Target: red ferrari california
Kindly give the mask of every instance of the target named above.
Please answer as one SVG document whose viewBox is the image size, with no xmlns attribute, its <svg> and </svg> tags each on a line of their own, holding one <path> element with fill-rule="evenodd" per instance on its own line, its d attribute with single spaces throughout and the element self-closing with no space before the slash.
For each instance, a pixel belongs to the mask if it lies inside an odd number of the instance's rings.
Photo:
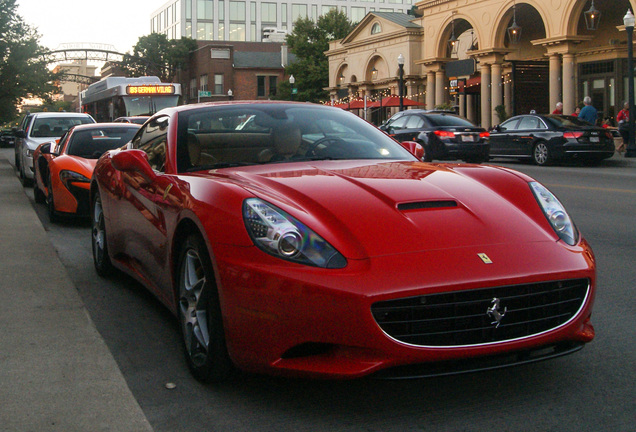
<svg viewBox="0 0 636 432">
<path fill-rule="evenodd" d="M 399 143 L 363 120 L 340 109 L 304 103 L 270 102 L 236 102 L 232 103 L 188 105 L 162 110 L 147 121 L 125 148 L 107 152 L 98 161 L 91 186 L 92 246 L 96 271 L 107 276 L 115 267 L 137 278 L 179 318 L 188 365 L 196 377 L 205 382 L 227 379 L 237 370 L 309 377 L 351 378 L 369 375 L 418 377 L 480 370 L 538 361 L 574 352 L 595 337 L 590 321 L 596 280 L 594 254 L 559 201 L 549 190 L 528 176 L 508 169 L 484 165 L 423 163 L 415 154 L 422 151 L 415 143 Z"/>
<path fill-rule="evenodd" d="M 55 221 L 62 214 L 74 214 L 82 216 L 88 216 L 90 207 L 89 196 L 90 180 L 97 160 L 105 151 L 123 146 L 133 137 L 140 126 L 135 124 L 93 123 L 72 127 L 56 142 L 45 143 L 38 146 L 33 155 L 34 173 L 34 193 L 35 201 L 39 203 L 46 203 L 50 220 Z"/>
</svg>

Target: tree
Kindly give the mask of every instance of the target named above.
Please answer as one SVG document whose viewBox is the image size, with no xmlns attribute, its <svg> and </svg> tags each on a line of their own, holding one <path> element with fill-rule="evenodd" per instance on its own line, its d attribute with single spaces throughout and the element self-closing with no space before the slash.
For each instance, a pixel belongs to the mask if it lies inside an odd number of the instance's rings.
<svg viewBox="0 0 636 432">
<path fill-rule="evenodd" d="M 197 42 L 190 38 L 186 38 L 169 40 L 165 34 L 152 33 L 152 34 L 140 37 L 131 54 L 125 54 L 122 64 L 122 68 L 131 76 L 158 76 L 162 82 L 168 82 L 172 81 L 176 74 L 178 69 L 182 68 L 189 60 L 190 53 L 198 48 Z"/>
<path fill-rule="evenodd" d="M 52 73 L 47 67 L 47 62 L 44 56 L 48 50 L 40 45 L 38 33 L 23 21 L 22 17 L 17 14 L 16 0 L 0 0 L 0 90 L 0 123 L 14 119 L 17 115 L 17 107 L 23 98 L 35 97 L 48 98 L 52 92 L 57 91 L 53 81 L 59 78 L 59 75 Z"/>
<path fill-rule="evenodd" d="M 295 77 L 296 81 L 295 86 L 298 90 L 298 94 L 294 96 L 295 100 L 316 102 L 327 99 L 328 95 L 324 88 L 328 87 L 329 81 L 329 74 L 328 60 L 324 53 L 328 50 L 330 41 L 344 38 L 353 30 L 354 26 L 344 12 L 334 9 L 319 17 L 315 24 L 310 18 L 301 18 L 294 23 L 294 30 L 286 39 L 291 52 L 296 56 L 296 61 L 286 68 L 286 73 Z M 289 98 L 290 88 L 289 83 L 284 83 L 282 87 L 283 97 Z"/>
</svg>

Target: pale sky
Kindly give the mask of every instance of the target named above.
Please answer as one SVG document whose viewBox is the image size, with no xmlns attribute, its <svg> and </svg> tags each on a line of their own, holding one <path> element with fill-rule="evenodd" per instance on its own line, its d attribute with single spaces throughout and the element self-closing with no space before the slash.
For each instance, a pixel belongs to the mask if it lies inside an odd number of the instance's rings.
<svg viewBox="0 0 636 432">
<path fill-rule="evenodd" d="M 150 34 L 150 15 L 165 4 L 167 0 L 17 0 L 18 12 L 27 24 L 38 29 L 40 36 L 40 44 L 54 51 L 60 44 L 75 43 L 87 43 L 113 45 L 120 52 L 124 53 L 130 51 L 137 42 L 139 37 Z"/>
</svg>

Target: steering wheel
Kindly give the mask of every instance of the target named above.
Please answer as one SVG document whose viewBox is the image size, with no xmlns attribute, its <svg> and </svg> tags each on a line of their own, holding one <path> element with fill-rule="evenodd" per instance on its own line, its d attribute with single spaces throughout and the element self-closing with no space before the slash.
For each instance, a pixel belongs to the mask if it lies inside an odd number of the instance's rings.
<svg viewBox="0 0 636 432">
<path fill-rule="evenodd" d="M 307 155 L 320 156 L 316 152 L 317 147 L 322 144 L 327 144 L 326 150 L 329 150 L 330 147 L 339 147 L 344 145 L 346 147 L 347 143 L 343 139 L 336 137 L 325 136 L 325 137 L 319 139 L 315 141 L 310 145 L 305 154 Z"/>
</svg>

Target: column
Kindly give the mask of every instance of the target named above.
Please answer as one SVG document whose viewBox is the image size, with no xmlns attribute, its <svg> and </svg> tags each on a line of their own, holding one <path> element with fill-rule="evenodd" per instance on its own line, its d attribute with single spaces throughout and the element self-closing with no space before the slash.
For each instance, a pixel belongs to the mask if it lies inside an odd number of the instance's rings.
<svg viewBox="0 0 636 432">
<path fill-rule="evenodd" d="M 574 54 L 567 53 L 569 54 L 563 54 L 563 76 L 562 80 L 563 86 L 563 97 L 564 113 L 569 115 L 574 112 L 577 103 L 575 89 L 575 59 Z"/>
<path fill-rule="evenodd" d="M 474 100 L 474 96 L 471 94 L 467 94 L 466 97 L 466 103 L 467 107 L 466 112 L 466 117 L 471 121 L 475 123 L 477 122 L 474 106 L 475 101 Z"/>
<path fill-rule="evenodd" d="M 481 64 L 480 68 L 481 78 L 481 119 L 480 123 L 483 128 L 489 129 L 491 126 L 491 105 L 490 96 L 491 98 L 490 90 L 491 80 L 490 69 L 490 65 L 486 64 Z"/>
<path fill-rule="evenodd" d="M 549 112 L 552 112 L 555 108 L 556 104 L 561 101 L 561 63 L 559 54 L 552 54 L 549 58 L 549 99 L 550 103 L 549 108 Z M 570 114 L 573 110 L 569 112 L 564 111 L 564 113 Z"/>
<path fill-rule="evenodd" d="M 501 63 L 495 63 L 491 65 L 491 83 L 492 81 L 491 90 L 491 108 L 492 110 L 491 114 L 492 124 L 497 124 L 501 123 L 501 121 L 496 113 L 495 108 L 496 107 L 503 104 L 503 93 L 501 71 Z"/>
<path fill-rule="evenodd" d="M 445 93 L 445 71 L 440 69 L 435 72 L 436 78 L 435 104 L 435 106 L 443 104 L 446 102 Z"/>
<path fill-rule="evenodd" d="M 427 71 L 426 94 L 426 101 L 425 99 L 426 104 L 425 108 L 430 110 L 434 109 L 435 105 L 435 73 L 432 71 Z"/>
<path fill-rule="evenodd" d="M 459 108 L 459 115 L 466 117 L 466 95 L 464 92 L 460 92 L 459 94 L 458 92 Z"/>
<path fill-rule="evenodd" d="M 512 85 L 510 76 L 509 74 L 508 79 L 505 80 L 504 85 L 504 103 L 506 110 L 507 115 L 510 117 L 513 115 L 512 96 Z"/>
</svg>

